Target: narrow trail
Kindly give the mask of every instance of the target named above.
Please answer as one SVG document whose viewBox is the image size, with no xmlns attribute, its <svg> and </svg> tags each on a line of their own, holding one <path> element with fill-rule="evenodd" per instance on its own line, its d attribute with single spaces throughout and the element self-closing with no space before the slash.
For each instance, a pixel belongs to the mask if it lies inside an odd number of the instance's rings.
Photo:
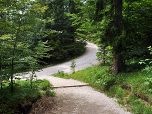
<svg viewBox="0 0 152 114">
<path fill-rule="evenodd" d="M 52 83 L 55 88 L 54 90 L 57 94 L 54 98 L 55 103 L 56 101 L 56 105 L 54 107 L 55 110 L 47 111 L 43 113 L 46 114 L 131 114 L 131 113 L 126 111 L 118 105 L 114 99 L 108 97 L 102 93 L 95 91 L 92 87 L 88 86 L 87 87 L 87 83 L 85 83 L 71 79 L 64 79 L 56 77 L 51 76 L 51 74 L 57 73 L 59 71 L 63 71 L 67 73 L 71 73 L 70 67 L 71 63 L 70 61 L 59 65 L 54 66 L 43 69 L 44 70 L 40 72 L 36 72 L 37 77 L 41 79 L 47 79 Z M 89 44 L 85 47 L 87 48 L 85 53 L 81 56 L 76 59 L 75 58 L 76 64 L 76 71 L 83 69 L 85 69 L 87 67 L 97 64 L 98 62 L 96 59 L 96 52 L 98 51 L 97 46 L 91 43 L 87 43 Z"/>
</svg>

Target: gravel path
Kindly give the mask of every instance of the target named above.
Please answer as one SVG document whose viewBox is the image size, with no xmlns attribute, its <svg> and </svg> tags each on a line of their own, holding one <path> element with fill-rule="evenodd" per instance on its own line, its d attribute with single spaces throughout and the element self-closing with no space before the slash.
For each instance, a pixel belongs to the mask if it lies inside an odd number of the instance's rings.
<svg viewBox="0 0 152 114">
<path fill-rule="evenodd" d="M 55 107 L 57 110 L 56 114 L 130 114 L 132 113 L 128 112 L 121 108 L 120 107 L 117 103 L 116 105 L 116 100 L 112 99 L 113 98 L 108 98 L 107 96 L 102 93 L 95 91 L 94 90 L 94 89 L 88 86 L 84 86 L 84 87 L 60 88 L 54 90 L 57 92 L 57 96 L 55 98 L 55 102 L 57 103 Z"/>
<path fill-rule="evenodd" d="M 39 72 L 36 73 L 38 77 L 39 78 L 44 79 L 44 78 L 49 80 L 53 85 L 55 87 L 57 87 L 53 90 L 56 91 L 57 94 L 54 99 L 56 103 L 55 108 L 56 110 L 49 112 L 45 112 L 45 114 L 131 114 L 131 113 L 126 111 L 118 105 L 114 99 L 108 97 L 102 93 L 95 91 L 92 87 L 88 86 L 85 86 L 88 84 L 71 79 L 64 79 L 56 77 L 51 76 L 51 74 L 56 73 L 59 71 L 63 71 L 67 73 L 71 73 L 70 67 L 71 63 L 72 62 L 67 62 L 62 64 L 50 67 L 43 69 L 43 71 Z M 98 62 L 96 59 L 97 46 L 91 43 L 87 43 L 89 44 L 85 47 L 87 48 L 85 54 L 76 59 L 75 58 L 76 64 L 76 71 L 79 70 L 83 69 L 87 67 L 92 66 L 92 64 L 97 64 Z M 69 87 L 72 86 L 78 86 L 78 85 L 83 87 Z M 66 85 L 66 89 L 65 87 Z"/>
</svg>

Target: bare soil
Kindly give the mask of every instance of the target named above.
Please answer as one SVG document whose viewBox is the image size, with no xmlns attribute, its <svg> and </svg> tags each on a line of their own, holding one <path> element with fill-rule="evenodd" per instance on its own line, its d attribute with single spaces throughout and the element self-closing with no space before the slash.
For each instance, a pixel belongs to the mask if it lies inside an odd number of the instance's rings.
<svg viewBox="0 0 152 114">
<path fill-rule="evenodd" d="M 36 102 L 32 104 L 32 107 L 28 113 L 29 114 L 56 114 L 56 110 L 58 110 L 54 107 L 56 106 L 56 101 L 55 103 L 54 97 L 50 97 L 44 96 L 42 97 Z"/>
</svg>

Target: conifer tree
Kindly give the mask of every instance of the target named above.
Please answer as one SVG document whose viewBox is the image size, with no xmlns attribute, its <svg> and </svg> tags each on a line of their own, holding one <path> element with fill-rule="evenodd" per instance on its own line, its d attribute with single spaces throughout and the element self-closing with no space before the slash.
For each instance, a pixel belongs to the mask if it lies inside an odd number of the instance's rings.
<svg viewBox="0 0 152 114">
<path fill-rule="evenodd" d="M 55 49 L 48 52 L 53 56 L 51 58 L 56 60 L 70 58 L 70 57 L 78 55 L 84 51 L 84 49 L 85 43 L 80 42 L 76 41 L 76 35 L 75 33 L 77 26 L 75 26 L 74 27 L 73 22 L 75 19 L 73 19 L 67 14 L 70 13 L 76 13 L 80 12 L 75 8 L 76 3 L 72 0 L 54 0 L 45 3 L 49 6 L 47 7 L 49 7 L 46 12 L 44 16 L 44 19 L 49 19 L 49 18 L 53 20 L 54 21 L 46 23 L 46 29 L 51 30 L 52 30 L 52 34 L 51 34 L 47 37 L 44 39 L 49 41 L 49 45 L 50 45 Z M 77 52 L 79 51 L 80 53 Z"/>
</svg>

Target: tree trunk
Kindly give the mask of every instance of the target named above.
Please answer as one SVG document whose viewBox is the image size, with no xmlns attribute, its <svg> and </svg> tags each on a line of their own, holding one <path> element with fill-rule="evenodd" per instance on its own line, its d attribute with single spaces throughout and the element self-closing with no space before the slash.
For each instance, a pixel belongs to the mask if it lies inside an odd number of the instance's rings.
<svg viewBox="0 0 152 114">
<path fill-rule="evenodd" d="M 114 72 L 114 75 L 117 75 L 118 73 L 118 57 L 114 51 L 113 55 L 113 59 L 114 69 L 113 68 Z"/>
<path fill-rule="evenodd" d="M 121 29 L 122 31 L 122 0 L 115 0 L 115 22 L 114 26 L 116 29 L 115 37 L 118 36 L 120 36 L 122 33 Z M 123 65 L 123 61 L 122 56 L 117 53 L 119 52 L 120 54 L 121 50 L 120 48 L 121 48 L 120 44 L 116 44 L 114 47 L 113 59 L 114 65 L 114 74 L 116 75 L 120 72 Z"/>
<path fill-rule="evenodd" d="M 1 84 L 1 89 L 3 89 L 2 85 L 2 81 Z"/>
<path fill-rule="evenodd" d="M 122 23 L 122 0 L 115 0 L 115 26 L 117 29 L 119 33 L 118 33 L 120 36 L 121 28 L 120 30 Z"/>
<path fill-rule="evenodd" d="M 13 80 L 14 68 L 14 58 L 12 58 L 12 67 L 11 71 L 12 69 L 11 74 L 11 85 L 10 83 L 11 89 L 12 94 L 13 92 Z M 13 53 L 14 53 L 14 52 L 13 51 Z M 13 54 L 13 56 L 14 56 L 14 55 Z"/>
<path fill-rule="evenodd" d="M 13 81 L 14 67 L 14 62 L 15 54 L 16 46 L 18 38 L 18 36 L 20 29 L 20 25 L 19 23 L 19 27 L 16 34 L 16 38 L 14 42 L 13 50 L 12 51 L 12 58 L 11 65 L 12 63 L 11 74 L 11 91 L 13 94 Z M 12 40 L 13 40 L 13 39 L 12 38 Z"/>
<path fill-rule="evenodd" d="M 106 59 L 105 61 L 106 51 L 106 45 L 104 45 L 103 48 L 103 56 L 104 54 L 103 61 L 104 66 L 106 61 Z"/>
<path fill-rule="evenodd" d="M 121 71 L 122 67 L 124 64 L 123 60 L 121 55 L 116 55 L 115 51 L 113 54 L 113 58 L 114 68 L 114 74 L 116 75 Z"/>
</svg>

